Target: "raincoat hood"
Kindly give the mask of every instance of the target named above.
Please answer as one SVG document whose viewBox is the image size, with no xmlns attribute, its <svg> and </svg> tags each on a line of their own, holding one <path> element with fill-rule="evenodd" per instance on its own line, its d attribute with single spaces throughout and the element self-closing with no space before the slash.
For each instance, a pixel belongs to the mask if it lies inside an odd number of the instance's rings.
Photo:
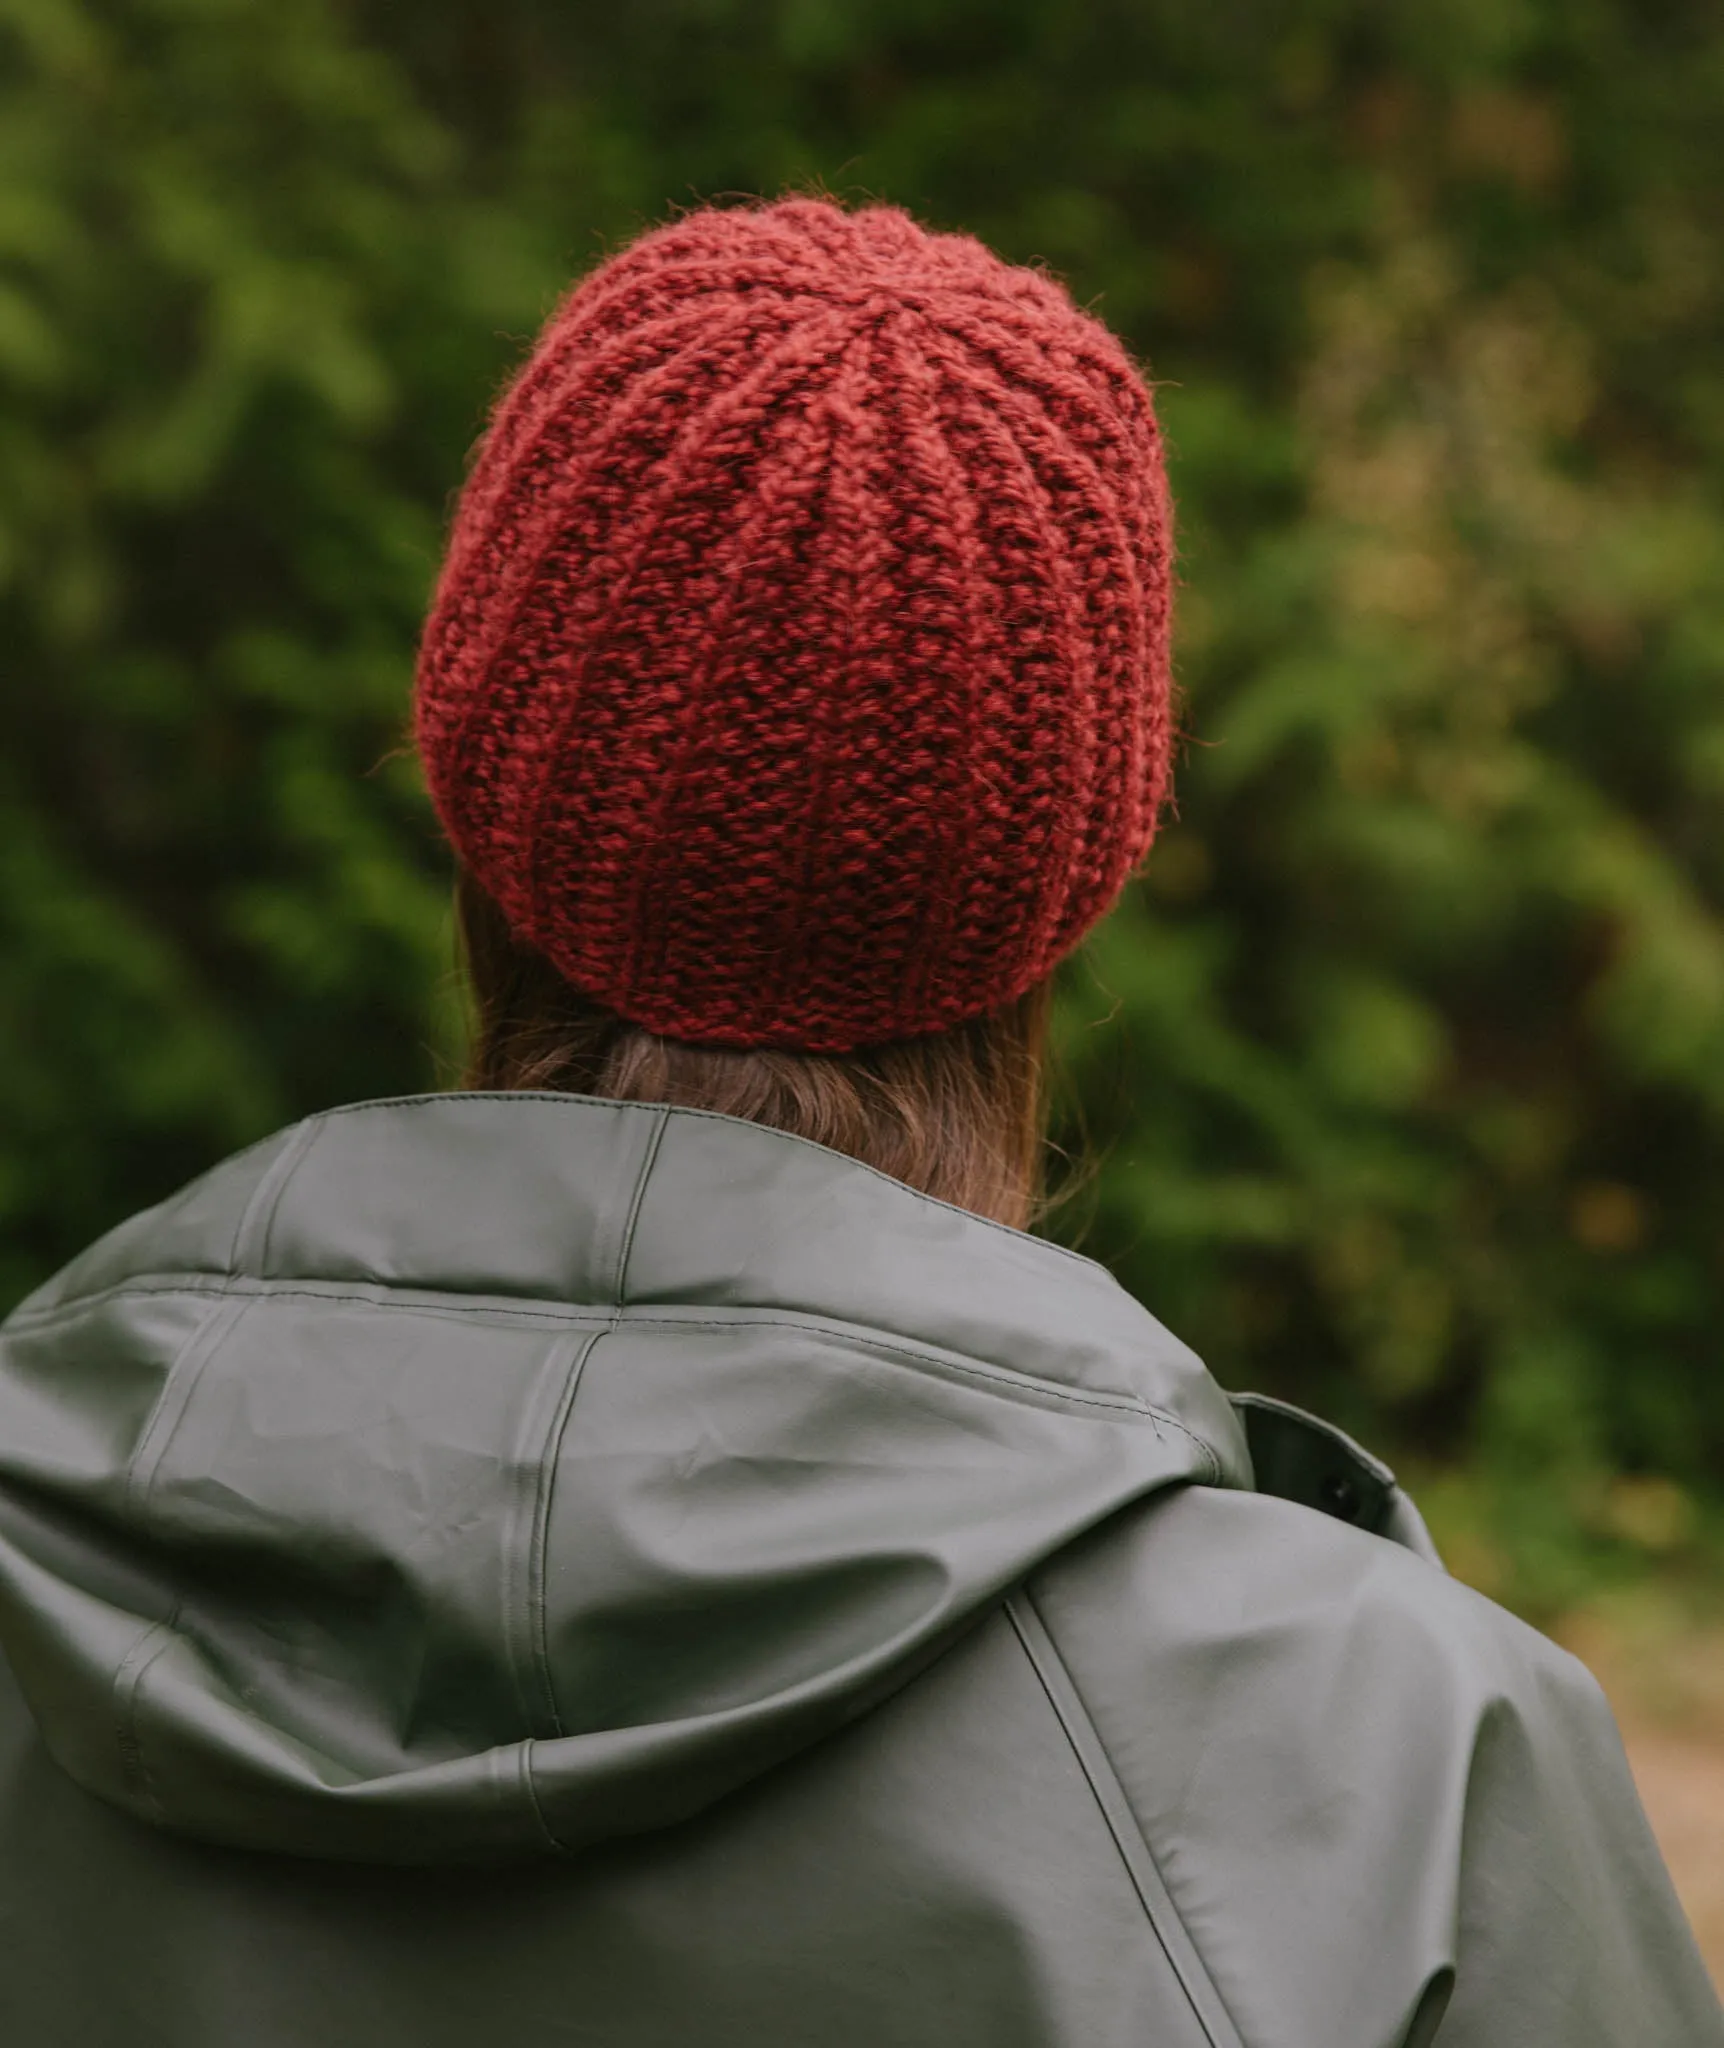
<svg viewBox="0 0 1724 2048">
<path fill-rule="evenodd" d="M 1026 1573 L 1126 1504 L 1179 1484 L 1252 1485 L 1242 1426 L 1203 1366 L 1092 1262 L 930 1199 L 823 1148 L 723 1116 L 517 1093 L 380 1102 L 316 1117 L 252 1149 L 111 1234 L 13 1313 L 0 1336 L 0 1641 L 54 1756 L 87 1789 L 164 1829 L 231 1845 L 321 1858 L 424 1864 L 564 1852 L 683 1820 L 866 1711 L 924 1667 Z"/>
</svg>

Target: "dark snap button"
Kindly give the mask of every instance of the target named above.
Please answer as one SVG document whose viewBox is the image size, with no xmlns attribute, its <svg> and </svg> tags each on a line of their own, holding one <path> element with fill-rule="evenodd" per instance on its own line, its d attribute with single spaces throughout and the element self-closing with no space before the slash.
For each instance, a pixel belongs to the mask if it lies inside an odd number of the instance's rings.
<svg viewBox="0 0 1724 2048">
<path fill-rule="evenodd" d="M 1318 1487 L 1319 1501 L 1325 1512 L 1345 1521 L 1356 1520 L 1362 1505 L 1359 1488 L 1352 1479 L 1342 1473 L 1331 1473 L 1324 1476 Z"/>
</svg>

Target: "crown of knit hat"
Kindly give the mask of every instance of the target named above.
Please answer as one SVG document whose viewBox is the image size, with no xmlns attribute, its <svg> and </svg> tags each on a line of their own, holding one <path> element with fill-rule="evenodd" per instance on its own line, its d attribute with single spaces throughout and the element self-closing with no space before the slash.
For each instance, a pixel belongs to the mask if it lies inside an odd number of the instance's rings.
<svg viewBox="0 0 1724 2048">
<path fill-rule="evenodd" d="M 1158 430 L 1147 388 L 1120 343 L 1045 274 L 1007 264 L 970 237 L 926 232 L 898 209 L 795 200 L 692 212 L 610 257 L 565 299 L 494 415 L 461 498 L 417 673 L 417 735 L 434 804 L 459 855 L 522 939 L 579 989 L 649 1030 L 691 1042 L 835 1052 L 948 1027 L 1002 1006 L 1040 980 L 1111 904 L 1151 840 L 1169 766 L 1170 516 Z"/>
</svg>

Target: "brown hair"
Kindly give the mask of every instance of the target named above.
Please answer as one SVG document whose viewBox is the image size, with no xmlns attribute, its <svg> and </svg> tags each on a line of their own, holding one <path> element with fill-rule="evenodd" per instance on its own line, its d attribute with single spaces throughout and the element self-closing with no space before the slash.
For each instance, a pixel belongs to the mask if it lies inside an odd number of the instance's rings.
<svg viewBox="0 0 1724 2048">
<path fill-rule="evenodd" d="M 1052 983 L 1046 978 L 1012 1003 L 948 1031 L 896 1041 L 841 1055 L 703 1046 L 658 1036 L 617 1016 L 567 983 L 545 959 L 516 939 L 488 895 L 463 871 L 455 891 L 458 933 L 473 1009 L 473 1033 L 463 1086 L 491 1090 L 547 1089 L 626 1101 L 662 1102 L 726 1113 L 799 1135 L 856 1158 L 917 1189 L 1017 1228 L 1027 1228 L 1042 1206 L 1047 1107 L 1046 1066 Z"/>
</svg>

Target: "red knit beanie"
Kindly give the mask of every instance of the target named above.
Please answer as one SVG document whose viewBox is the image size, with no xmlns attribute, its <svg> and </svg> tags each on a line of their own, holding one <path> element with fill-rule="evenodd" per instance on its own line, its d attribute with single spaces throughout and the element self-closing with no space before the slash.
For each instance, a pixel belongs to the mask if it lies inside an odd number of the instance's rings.
<svg viewBox="0 0 1724 2048">
<path fill-rule="evenodd" d="M 1117 340 L 1044 274 L 1007 265 L 969 237 L 925 232 L 897 209 L 796 200 L 687 214 L 608 259 L 565 300 L 497 409 L 462 498 L 418 666 L 417 731 L 432 796 L 455 848 L 516 932 L 580 989 L 650 1030 L 687 1041 L 834 1052 L 950 1026 L 1003 1005 L 1041 979 L 1107 909 L 1151 840 L 1168 770 L 1170 516 L 1158 430 L 1146 386 Z"/>
</svg>

